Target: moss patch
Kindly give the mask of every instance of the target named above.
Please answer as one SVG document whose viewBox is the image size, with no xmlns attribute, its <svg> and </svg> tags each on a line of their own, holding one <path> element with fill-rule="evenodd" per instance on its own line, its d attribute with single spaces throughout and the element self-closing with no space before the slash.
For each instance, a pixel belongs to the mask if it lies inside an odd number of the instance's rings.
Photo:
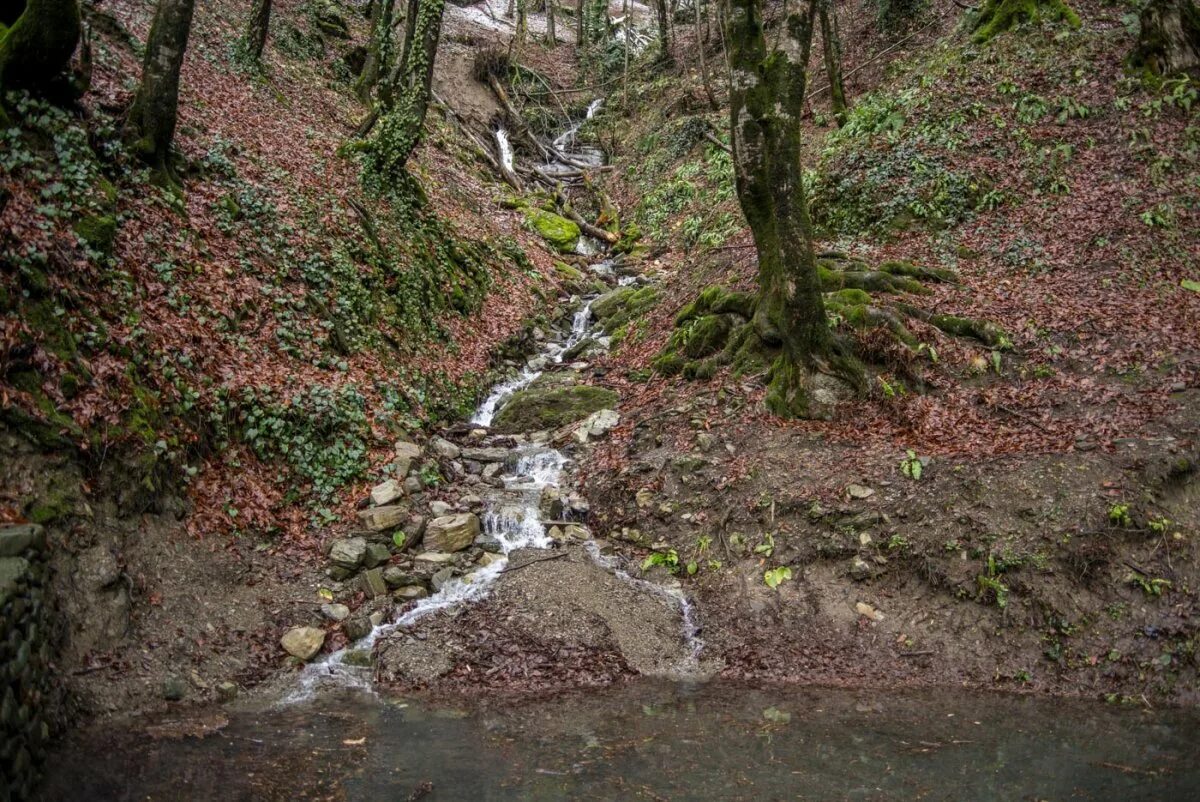
<svg viewBox="0 0 1200 802">
<path fill-rule="evenodd" d="M 564 253 L 570 253 L 574 252 L 581 233 L 578 225 L 572 221 L 551 212 L 530 207 L 525 209 L 525 216 L 530 225 L 536 233 L 557 250 Z"/>
<path fill-rule="evenodd" d="M 575 385 L 570 387 L 546 388 L 532 387 L 515 393 L 495 418 L 493 428 L 501 432 L 527 432 L 553 429 L 582 420 L 592 413 L 601 409 L 615 407 L 620 397 L 613 390 L 587 385 Z"/>
</svg>

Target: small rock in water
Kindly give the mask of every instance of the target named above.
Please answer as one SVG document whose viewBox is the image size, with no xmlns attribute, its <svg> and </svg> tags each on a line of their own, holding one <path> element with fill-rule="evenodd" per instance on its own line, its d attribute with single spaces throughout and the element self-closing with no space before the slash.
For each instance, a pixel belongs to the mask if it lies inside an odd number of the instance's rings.
<svg viewBox="0 0 1200 802">
<path fill-rule="evenodd" d="M 479 557 L 476 564 L 482 567 L 487 567 L 493 564 L 501 561 L 506 558 L 501 554 L 489 551 L 484 551 Z"/>
<path fill-rule="evenodd" d="M 321 613 L 327 618 L 334 621 L 341 621 L 348 617 L 350 613 L 349 607 L 343 604 L 337 603 L 330 603 L 320 606 Z"/>
<path fill-rule="evenodd" d="M 308 661 L 318 653 L 323 645 L 325 637 L 324 630 L 314 627 L 305 626 L 293 628 L 283 635 L 280 642 L 285 651 L 289 654 L 303 661 Z"/>
<path fill-rule="evenodd" d="M 435 592 L 440 591 L 445 585 L 449 581 L 453 578 L 454 569 L 450 567 L 446 567 L 436 572 L 431 579 L 431 586 Z"/>
<path fill-rule="evenodd" d="M 383 622 L 385 618 L 385 613 L 382 611 L 376 611 L 371 613 L 368 619 L 372 626 L 373 627 L 379 627 Z"/>
<path fill-rule="evenodd" d="M 435 437 L 431 442 L 431 450 L 438 456 L 449 460 L 457 459 L 461 452 L 461 448 L 442 437 Z"/>
<path fill-rule="evenodd" d="M 855 604 L 855 609 L 858 614 L 874 621 L 879 621 L 883 619 L 883 614 L 879 611 L 869 604 L 863 602 L 859 602 Z"/>
<path fill-rule="evenodd" d="M 857 484 L 851 484 L 847 486 L 846 491 L 850 498 L 860 500 L 868 498 L 875 494 L 874 489 Z"/>
<path fill-rule="evenodd" d="M 342 628 L 348 639 L 352 641 L 357 641 L 368 635 L 372 630 L 372 626 L 368 618 L 364 615 L 360 615 L 348 619 L 342 624 Z"/>
<path fill-rule="evenodd" d="M 372 489 L 370 494 L 371 502 L 374 506 L 384 506 L 389 504 L 404 495 L 403 487 L 401 483 L 393 479 L 389 479 L 377 485 Z"/>
<path fill-rule="evenodd" d="M 428 590 L 424 587 L 420 585 L 408 585 L 397 588 L 393 593 L 393 598 L 401 602 L 417 600 L 425 598 L 429 595 Z"/>
</svg>

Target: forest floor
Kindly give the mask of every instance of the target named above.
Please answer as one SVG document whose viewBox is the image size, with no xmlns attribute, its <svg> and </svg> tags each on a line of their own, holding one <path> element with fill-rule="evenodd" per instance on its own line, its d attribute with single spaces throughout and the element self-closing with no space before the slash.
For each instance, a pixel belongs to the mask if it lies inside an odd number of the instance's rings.
<svg viewBox="0 0 1200 802">
<path fill-rule="evenodd" d="M 598 182 L 643 240 L 621 267 L 653 290 L 612 329 L 612 350 L 587 357 L 586 382 L 618 393 L 620 424 L 595 444 L 572 446 L 571 486 L 588 500 L 587 526 L 629 573 L 680 591 L 692 601 L 703 649 L 692 669 L 707 676 L 850 686 L 955 685 L 1099 697 L 1142 704 L 1197 703 L 1197 534 L 1200 530 L 1200 292 L 1196 167 L 1200 143 L 1194 85 L 1146 86 L 1122 73 L 1133 38 L 1112 5 L 1081 2 L 1082 29 L 1029 28 L 974 46 L 948 1 L 894 50 L 860 9 L 842 21 L 854 114 L 839 132 L 818 100 L 806 128 L 820 245 L 877 263 L 896 258 L 955 270 L 960 280 L 909 299 L 919 308 L 987 318 L 1007 331 L 1013 347 L 1000 350 L 913 325 L 930 350 L 902 371 L 885 360 L 877 393 L 841 406 L 832 421 L 784 422 L 763 412 L 761 375 L 734 376 L 726 364 L 700 381 L 660 375 L 653 367 L 675 329 L 676 314 L 706 286 L 753 287 L 753 251 L 738 211 L 725 141 L 725 113 L 708 108 L 691 26 L 676 26 L 676 68 L 648 67 L 608 87 L 605 108 L 581 133 L 605 149 L 614 168 Z M 82 712 L 97 714 L 169 706 L 181 681 L 188 701 L 218 699 L 221 682 L 287 688 L 299 666 L 282 653 L 279 637 L 296 624 L 324 627 L 327 651 L 347 643 L 346 627 L 319 612 L 331 587 L 357 618 L 380 605 L 326 576 L 328 545 L 352 533 L 371 487 L 388 476 L 397 438 L 432 448 L 434 431 L 471 446 L 466 417 L 504 355 L 515 364 L 539 332 L 569 321 L 564 300 L 593 291 L 555 263 L 586 269 L 589 260 L 556 255 L 527 228 L 510 195 L 436 109 L 414 170 L 440 223 L 413 225 L 396 199 L 364 200 L 388 255 L 379 259 L 349 198 L 363 199 L 353 162 L 336 155 L 361 113 L 339 64 L 352 43 L 313 44 L 305 3 L 280 1 L 264 79 L 240 73 L 228 53 L 240 16 L 222 2 L 200 10 L 184 81 L 180 145 L 195 167 L 182 203 L 156 195 L 124 173 L 116 183 L 120 231 L 107 256 L 63 236 L 93 201 L 46 215 L 48 178 L 5 166 L 4 408 L 3 519 L 45 521 L 57 548 L 57 584 L 67 621 L 60 669 Z M 502 578 L 485 601 L 424 619 L 407 642 L 421 673 L 387 677 L 395 686 L 443 691 L 542 691 L 677 670 L 683 644 L 671 609 L 628 593 L 574 545 Z M 498 106 L 470 73 L 476 48 L 508 37 L 450 7 L 434 90 L 467 124 L 486 131 Z M 84 115 L 93 137 L 128 96 L 137 58 L 105 38 Z M 386 263 L 447 269 L 462 305 L 414 317 L 387 298 L 428 299 Z M 145 497 L 143 474 L 104 456 L 139 437 L 182 469 L 187 483 Z M 592 92 L 546 95 L 528 81 L 513 94 L 549 128 L 583 111 Z M 579 78 L 571 48 L 530 45 L 521 60 L 561 91 Z M 421 503 L 470 508 L 470 472 L 426 490 Z M 130 1 L 108 9 L 137 37 L 145 36 L 152 3 Z M 15 256 L 18 242 L 46 254 L 49 290 Z M 36 419 L 77 445 L 15 437 Z M 365 21 L 346 10 L 353 41 L 363 41 Z M 292 451 L 255 438 L 267 429 Z M 708 70 L 723 63 L 711 37 Z"/>
</svg>

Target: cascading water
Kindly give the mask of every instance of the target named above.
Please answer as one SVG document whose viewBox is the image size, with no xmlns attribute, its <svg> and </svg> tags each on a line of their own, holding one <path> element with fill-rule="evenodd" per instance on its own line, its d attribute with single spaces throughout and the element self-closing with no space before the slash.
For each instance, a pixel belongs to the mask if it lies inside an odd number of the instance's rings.
<svg viewBox="0 0 1200 802">
<path fill-rule="evenodd" d="M 514 155 L 507 131 L 502 128 L 498 128 L 495 132 L 495 137 L 502 164 L 508 172 L 512 172 L 514 168 Z"/>
</svg>

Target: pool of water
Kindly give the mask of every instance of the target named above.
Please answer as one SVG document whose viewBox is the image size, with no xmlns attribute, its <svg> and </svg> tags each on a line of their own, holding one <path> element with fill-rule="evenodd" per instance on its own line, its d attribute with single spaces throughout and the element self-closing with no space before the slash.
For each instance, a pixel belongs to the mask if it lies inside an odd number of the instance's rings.
<svg viewBox="0 0 1200 802">
<path fill-rule="evenodd" d="M 1200 799 L 1200 714 L 1193 711 L 1147 711 L 1092 703 L 942 691 L 902 693 L 638 682 L 619 687 L 534 700 L 486 698 L 456 707 L 345 691 L 282 707 L 200 715 L 76 733 L 52 758 L 42 798 L 49 800 L 264 800 L 307 799 L 384 800 L 720 799 L 724 800 L 829 799 L 1077 800 Z"/>
</svg>

